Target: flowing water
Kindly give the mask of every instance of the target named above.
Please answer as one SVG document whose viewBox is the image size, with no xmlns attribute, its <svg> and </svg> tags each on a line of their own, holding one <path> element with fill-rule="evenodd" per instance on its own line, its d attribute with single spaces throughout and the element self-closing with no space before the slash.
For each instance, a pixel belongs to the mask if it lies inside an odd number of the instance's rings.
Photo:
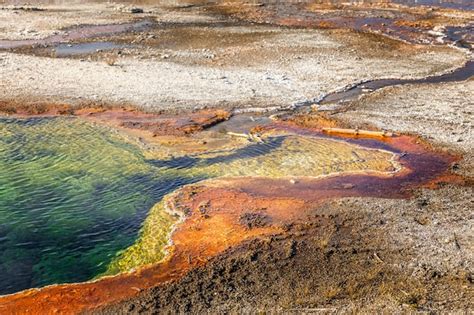
<svg viewBox="0 0 474 315">
<path fill-rule="evenodd" d="M 474 60 L 469 60 L 465 65 L 451 72 L 437 76 L 432 76 L 419 79 L 382 79 L 363 82 L 344 90 L 328 94 L 316 104 L 321 105 L 321 109 L 322 109 L 331 104 L 335 104 L 349 102 L 355 100 L 363 95 L 385 87 L 410 84 L 434 84 L 439 83 L 463 81 L 468 79 L 474 75 Z M 332 109 L 332 106 L 327 108 Z"/>
<path fill-rule="evenodd" d="M 75 118 L 58 118 L 0 119 L 0 294 L 12 293 L 27 288 L 44 286 L 49 284 L 86 281 L 105 274 L 113 274 L 158 261 L 164 257 L 163 248 L 167 243 L 172 224 L 176 219 L 166 212 L 161 199 L 179 187 L 205 179 L 226 176 L 259 176 L 276 178 L 298 176 L 315 176 L 346 172 L 374 171 L 388 173 L 395 171 L 398 166 L 391 152 L 366 148 L 344 142 L 327 139 L 283 134 L 269 135 L 260 142 L 252 142 L 232 150 L 220 150 L 164 160 L 146 158 L 138 142 L 114 130 Z"/>
</svg>

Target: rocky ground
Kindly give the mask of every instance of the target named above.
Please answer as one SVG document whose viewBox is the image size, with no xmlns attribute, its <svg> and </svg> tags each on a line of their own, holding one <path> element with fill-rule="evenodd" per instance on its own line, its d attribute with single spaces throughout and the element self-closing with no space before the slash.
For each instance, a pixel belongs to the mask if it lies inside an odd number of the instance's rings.
<svg viewBox="0 0 474 315">
<path fill-rule="evenodd" d="M 153 110 L 210 106 L 226 107 L 247 106 L 284 106 L 319 97 L 332 90 L 363 80 L 372 78 L 420 77 L 454 69 L 465 61 L 465 55 L 460 52 L 437 49 L 420 48 L 417 52 L 393 50 L 389 44 L 380 50 L 382 55 L 391 54 L 391 57 L 373 55 L 365 56 L 355 51 L 351 46 L 335 40 L 319 31 L 297 32 L 289 30 L 264 28 L 260 31 L 270 38 L 239 47 L 222 48 L 203 53 L 201 49 L 181 49 L 170 54 L 172 60 L 138 60 L 133 57 L 120 58 L 113 67 L 104 62 L 61 59 L 0 53 L 0 74 L 3 78 L 0 99 L 12 99 L 27 96 L 31 99 L 54 101 L 64 100 L 77 103 L 86 101 L 109 102 L 121 104 L 132 104 L 148 110 Z M 201 65 L 203 59 L 207 60 L 207 53 L 216 56 L 223 53 L 227 66 L 219 65 L 217 60 L 210 65 Z M 240 36 L 246 29 L 231 29 L 218 32 L 225 37 Z M 338 50 L 338 55 L 327 54 L 332 50 Z M 260 62 L 255 62 L 254 54 L 259 56 Z M 186 59 L 186 64 L 179 63 L 179 59 Z M 345 34 L 350 40 L 354 40 L 350 34 Z M 239 61 L 233 64 L 231 58 Z M 390 61 L 390 68 L 384 67 Z"/>
<path fill-rule="evenodd" d="M 363 123 L 372 124 L 379 128 L 420 134 L 431 141 L 441 145 L 453 146 L 460 150 L 473 149 L 474 141 L 472 133 L 474 102 L 471 98 L 474 87 L 474 81 L 472 78 L 463 82 L 435 84 L 401 86 L 382 89 L 359 100 L 342 112 L 334 115 L 350 121 L 359 126 Z"/>
<path fill-rule="evenodd" d="M 202 267 L 192 270 L 183 278 L 139 293 L 135 298 L 99 309 L 95 313 L 243 312 L 248 313 L 273 311 L 334 313 L 339 312 L 410 312 L 461 313 L 473 311 L 474 231 L 472 176 L 473 172 L 473 82 L 472 78 L 464 82 L 388 87 L 365 96 L 331 115 L 351 127 L 374 127 L 419 135 L 433 143 L 437 149 L 461 154 L 463 158 L 452 170 L 465 177 L 464 184 L 440 183 L 435 190 L 425 188 L 414 191 L 410 199 L 347 198 L 328 201 L 313 208 L 311 218 L 290 225 L 286 234 L 261 237 L 248 241 L 226 251 Z M 275 25 L 254 25 L 198 7 L 144 6 L 145 12 L 139 17 L 152 20 L 155 26 L 141 33 L 115 35 L 104 38 L 119 43 L 134 42 L 135 47 L 63 58 L 51 57 L 47 50 L 33 49 L 0 52 L 0 102 L 54 102 L 78 105 L 85 103 L 127 104 L 153 111 L 162 110 L 189 109 L 206 106 L 233 108 L 286 106 L 320 97 L 327 93 L 363 80 L 382 78 L 417 78 L 446 72 L 462 65 L 471 57 L 464 51 L 455 48 L 414 45 L 375 35 L 342 30 L 298 29 Z M 0 39 L 43 38 L 76 24 L 130 22 L 137 18 L 130 6 L 104 5 L 66 7 L 58 5 L 45 7 L 45 11 L 4 8 L 0 12 Z"/>
<path fill-rule="evenodd" d="M 132 18 L 151 21 L 155 26 L 142 32 L 95 38 L 91 41 L 110 41 L 118 43 L 132 43 L 132 47 L 75 56 L 71 58 L 57 58 L 50 49 L 25 47 L 17 49 L 19 54 L 0 52 L 0 100 L 22 99 L 80 104 L 86 102 L 129 104 L 149 110 L 202 107 L 206 106 L 237 107 L 285 106 L 318 98 L 329 92 L 363 80 L 382 78 L 417 78 L 449 71 L 463 64 L 469 58 L 463 51 L 448 48 L 411 45 L 379 36 L 342 30 L 292 29 L 281 26 L 255 25 L 232 19 L 199 8 L 171 9 L 151 7 L 139 16 L 102 5 L 95 5 L 85 10 L 78 8 L 45 7 L 45 11 L 22 11 L 2 10 L 4 27 L 0 28 L 0 38 L 23 39 L 21 31 L 12 30 L 20 14 L 25 16 L 20 23 L 33 23 L 40 37 L 48 36 L 50 27 L 61 33 L 72 24 L 89 24 L 100 13 L 97 23 L 129 23 Z M 62 15 L 61 10 L 66 10 L 65 19 L 56 23 L 35 24 L 35 20 L 48 21 Z M 90 42 L 92 39 L 77 39 L 77 43 Z M 69 15 L 69 9 L 79 13 Z M 29 33 L 29 39 L 38 37 Z M 23 24 L 20 28 L 31 27 Z"/>
</svg>

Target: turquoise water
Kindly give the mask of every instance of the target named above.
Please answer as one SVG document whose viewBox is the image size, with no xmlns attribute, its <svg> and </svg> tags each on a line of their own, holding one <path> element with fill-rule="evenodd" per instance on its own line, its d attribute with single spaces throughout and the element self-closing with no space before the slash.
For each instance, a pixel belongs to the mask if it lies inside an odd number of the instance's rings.
<svg viewBox="0 0 474 315">
<path fill-rule="evenodd" d="M 109 263 L 117 252 L 130 246 L 137 238 L 137 233 L 149 209 L 165 194 L 186 183 L 199 180 L 199 178 L 184 178 L 174 175 L 168 176 L 163 169 L 149 164 L 143 157 L 138 147 L 131 144 L 109 130 L 76 119 L 54 118 L 39 118 L 20 120 L 0 118 L 0 294 L 6 294 L 28 288 L 57 283 L 85 281 L 91 279 L 105 271 Z"/>
</svg>

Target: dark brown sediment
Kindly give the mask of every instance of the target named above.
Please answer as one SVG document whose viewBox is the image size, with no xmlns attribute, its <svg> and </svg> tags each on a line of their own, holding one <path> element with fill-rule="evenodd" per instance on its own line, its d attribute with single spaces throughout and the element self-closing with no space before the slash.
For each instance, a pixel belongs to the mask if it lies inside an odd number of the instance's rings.
<svg viewBox="0 0 474 315">
<path fill-rule="evenodd" d="M 451 229 L 456 225 L 454 242 L 446 245 L 452 257 L 469 248 L 469 241 L 458 233 L 460 224 L 444 223 L 438 226 L 437 219 L 446 215 L 452 220 L 463 220 L 468 213 L 462 206 L 464 198 L 470 198 L 472 188 L 448 186 L 436 191 L 424 191 L 411 200 L 399 200 L 368 198 L 345 198 L 312 205 L 312 209 L 307 216 L 286 226 L 284 233 L 256 238 L 229 249 L 206 264 L 191 271 L 179 280 L 147 290 L 128 300 L 93 311 L 99 314 L 126 314 L 182 312 L 198 313 L 209 312 L 286 312 L 354 312 L 358 313 L 397 312 L 404 313 L 434 311 L 462 311 L 472 308 L 472 294 L 469 288 L 472 282 L 472 277 L 467 266 L 461 261 L 449 263 L 449 271 L 439 266 L 443 264 L 443 250 L 431 246 L 430 238 L 450 234 L 445 229 Z M 426 263 L 430 259 L 438 260 L 439 264 Z M 444 214 L 432 218 L 431 213 Z M 454 206 L 458 211 L 449 211 Z"/>
</svg>

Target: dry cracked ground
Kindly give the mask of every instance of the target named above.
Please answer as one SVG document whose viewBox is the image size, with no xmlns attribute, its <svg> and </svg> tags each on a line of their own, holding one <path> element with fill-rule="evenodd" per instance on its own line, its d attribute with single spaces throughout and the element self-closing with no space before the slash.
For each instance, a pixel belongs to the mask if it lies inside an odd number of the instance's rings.
<svg viewBox="0 0 474 315">
<path fill-rule="evenodd" d="M 474 82 L 473 77 L 461 82 L 409 85 L 383 88 L 360 98 L 330 116 L 354 128 L 368 126 L 417 135 L 430 142 L 438 150 L 463 155 L 462 159 L 451 168 L 464 177 L 464 184 L 438 183 L 436 189 L 418 189 L 410 199 L 354 198 L 337 199 L 315 206 L 313 217 L 288 227 L 287 234 L 253 239 L 229 250 L 174 282 L 141 292 L 131 299 L 95 310 L 100 313 L 246 312 L 274 311 L 331 313 L 336 312 L 403 312 L 468 313 L 474 310 L 473 272 L 474 254 L 473 142 Z M 209 107 L 239 109 L 266 108 L 291 108 L 296 104 L 313 101 L 328 93 L 362 81 L 384 78 L 420 78 L 445 73 L 461 66 L 471 58 L 469 52 L 453 47 L 411 44 L 378 35 L 342 29 L 295 28 L 271 24 L 254 24 L 199 5 L 143 5 L 144 13 L 132 14 L 129 6 L 112 4 L 38 5 L 42 10 L 14 10 L 12 5 L 4 5 L 0 11 L 0 40 L 40 39 L 69 32 L 74 25 L 125 23 L 146 20 L 153 26 L 134 32 L 78 39 L 73 44 L 103 41 L 116 43 L 119 48 L 60 56 L 48 47 L 23 47 L 0 51 L 0 102 L 30 104 L 45 103 L 128 105 L 147 111 L 175 111 Z"/>
</svg>

